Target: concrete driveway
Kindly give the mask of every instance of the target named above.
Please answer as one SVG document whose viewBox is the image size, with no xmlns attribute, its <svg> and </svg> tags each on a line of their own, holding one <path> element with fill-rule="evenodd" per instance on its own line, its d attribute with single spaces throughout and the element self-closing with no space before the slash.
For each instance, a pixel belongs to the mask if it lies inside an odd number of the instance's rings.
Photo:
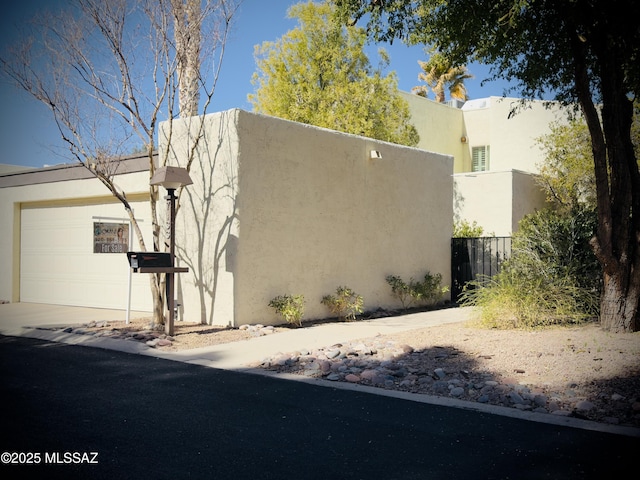
<svg viewBox="0 0 640 480">
<path fill-rule="evenodd" d="M 81 307 L 30 303 L 8 303 L 0 305 L 0 331 L 9 335 L 26 327 L 58 326 L 67 325 L 77 325 L 95 321 L 126 321 L 126 310 L 117 310 Z M 150 316 L 151 312 L 144 312 L 130 311 L 130 319 Z"/>
</svg>

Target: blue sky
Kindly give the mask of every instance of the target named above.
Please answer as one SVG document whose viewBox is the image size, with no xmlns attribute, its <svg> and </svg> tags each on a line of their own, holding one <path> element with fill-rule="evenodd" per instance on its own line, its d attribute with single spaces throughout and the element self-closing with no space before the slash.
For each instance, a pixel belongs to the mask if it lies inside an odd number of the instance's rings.
<svg viewBox="0 0 640 480">
<path fill-rule="evenodd" d="M 221 111 L 233 108 L 252 110 L 246 96 L 254 90 L 250 80 L 255 68 L 253 53 L 254 46 L 263 42 L 276 40 L 296 25 L 294 21 L 286 17 L 287 8 L 300 0 L 244 0 L 236 19 L 235 27 L 227 44 L 227 49 L 221 75 L 211 111 Z M 5 83 L 0 83 L 0 96 L 3 106 L 0 133 L 0 163 L 38 167 L 60 163 L 66 161 L 52 152 L 61 142 L 48 110 L 23 92 Z M 400 89 L 406 91 L 419 84 L 417 76 L 420 71 L 417 60 L 425 60 L 423 48 L 419 46 L 410 48 L 398 42 L 393 45 L 381 45 L 390 53 L 391 63 L 389 70 L 396 71 Z M 43 5 L 49 4 L 52 0 L 21 0 L 18 5 L 3 10 L 3 15 L 0 19 L 0 48 L 11 42 L 15 26 L 27 20 Z M 476 77 L 466 83 L 470 98 L 478 98 L 503 95 L 504 83 L 492 82 L 481 88 L 480 83 L 487 75 L 487 67 L 472 65 L 468 69 Z M 371 46 L 372 51 L 376 51 L 379 46 Z M 372 59 L 373 65 L 378 62 Z"/>
</svg>

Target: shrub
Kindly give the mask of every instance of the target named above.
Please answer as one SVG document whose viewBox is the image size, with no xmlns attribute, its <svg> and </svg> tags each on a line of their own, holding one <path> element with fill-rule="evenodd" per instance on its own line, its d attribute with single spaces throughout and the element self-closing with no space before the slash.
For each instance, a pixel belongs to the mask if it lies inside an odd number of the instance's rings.
<svg viewBox="0 0 640 480">
<path fill-rule="evenodd" d="M 363 313 L 364 304 L 362 296 L 357 294 L 349 288 L 340 286 L 336 290 L 336 295 L 327 295 L 322 298 L 321 303 L 327 307 L 333 315 L 335 315 L 342 320 L 355 320 L 357 314 Z"/>
<path fill-rule="evenodd" d="M 481 278 L 467 285 L 461 299 L 461 304 L 476 306 L 482 325 L 494 328 L 533 328 L 546 325 L 576 323 L 598 315 L 601 270 L 588 244 L 594 228 L 595 215 L 587 210 L 575 211 L 570 215 L 562 215 L 550 210 L 543 210 L 527 216 L 521 221 L 519 231 L 513 236 L 512 257 L 503 264 L 501 272 L 489 280 Z"/>
<path fill-rule="evenodd" d="M 274 298 L 269 302 L 269 306 L 275 309 L 276 313 L 280 314 L 286 322 L 299 326 L 302 326 L 302 319 L 304 312 L 304 295 L 282 295 Z"/>
<path fill-rule="evenodd" d="M 386 278 L 387 283 L 391 286 L 393 296 L 397 298 L 401 303 L 404 309 L 407 309 L 415 303 L 420 303 L 424 305 L 434 305 L 441 301 L 444 294 L 448 291 L 448 287 L 441 285 L 442 279 L 442 275 L 438 273 L 434 275 L 427 271 L 422 282 L 416 281 L 412 278 L 407 283 L 398 276 L 388 275 Z"/>
<path fill-rule="evenodd" d="M 392 295 L 400 301 L 403 308 L 406 309 L 410 307 L 415 301 L 415 297 L 412 293 L 412 287 L 413 279 L 410 280 L 409 285 L 405 282 L 398 276 L 389 275 L 386 277 L 386 281 L 391 287 L 392 291 Z"/>
<path fill-rule="evenodd" d="M 484 232 L 483 227 L 478 225 L 476 221 L 469 223 L 469 221 L 465 219 L 454 222 L 453 235 L 454 238 L 469 238 L 482 237 Z"/>
<path fill-rule="evenodd" d="M 442 286 L 442 275 L 438 273 L 433 275 L 428 272 L 427 271 L 422 282 L 416 282 L 416 287 L 417 301 L 425 305 L 434 305 L 440 302 L 444 294 L 446 294 L 449 290 L 448 286 Z"/>
<path fill-rule="evenodd" d="M 575 285 L 598 294 L 601 288 L 602 270 L 589 244 L 595 231 L 597 218 L 594 211 L 585 209 L 574 209 L 570 214 L 561 214 L 548 208 L 526 216 L 521 220 L 518 232 L 513 236 L 512 257 L 505 266 L 528 278 L 535 278 L 540 275 L 552 280 L 570 277 Z"/>
<path fill-rule="evenodd" d="M 466 287 L 461 297 L 461 304 L 465 306 L 477 306 L 478 323 L 484 327 L 501 329 L 522 328 L 529 329 L 553 325 L 580 323 L 596 315 L 597 307 L 597 299 L 587 291 L 575 285 L 571 279 L 567 278 L 549 281 L 541 277 L 534 281 L 525 281 L 512 271 L 505 270 L 483 283 Z"/>
</svg>

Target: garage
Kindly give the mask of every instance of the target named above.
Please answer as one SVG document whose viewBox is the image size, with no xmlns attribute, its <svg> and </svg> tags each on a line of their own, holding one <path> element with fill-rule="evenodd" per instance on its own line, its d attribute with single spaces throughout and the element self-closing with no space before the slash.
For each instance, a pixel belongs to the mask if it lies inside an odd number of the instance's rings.
<svg viewBox="0 0 640 480">
<path fill-rule="evenodd" d="M 20 302 L 40 303 L 118 309 L 126 309 L 129 297 L 129 284 L 131 280 L 131 310 L 152 311 L 148 275 L 130 275 L 126 254 L 131 229 L 122 205 L 109 196 L 101 199 L 75 200 L 67 204 L 39 202 L 20 204 L 20 257 L 19 274 Z M 132 204 L 146 239 L 151 239 L 148 202 L 139 201 Z"/>
</svg>

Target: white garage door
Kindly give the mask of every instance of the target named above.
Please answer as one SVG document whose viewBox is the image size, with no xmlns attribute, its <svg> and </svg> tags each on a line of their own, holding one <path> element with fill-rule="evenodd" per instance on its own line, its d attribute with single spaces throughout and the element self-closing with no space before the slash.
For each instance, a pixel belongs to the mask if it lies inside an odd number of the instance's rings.
<svg viewBox="0 0 640 480">
<path fill-rule="evenodd" d="M 102 308 L 127 309 L 128 299 L 129 267 L 125 253 L 94 253 L 95 224 L 108 222 L 126 224 L 123 206 L 115 204 L 22 207 L 21 215 L 20 301 L 25 302 L 44 303 Z M 148 275 L 134 274 L 132 278 L 131 310 L 148 311 L 152 310 Z M 133 208 L 135 212 L 148 210 L 148 205 L 142 201 Z M 106 247 L 100 250 L 110 250 Z"/>
</svg>

